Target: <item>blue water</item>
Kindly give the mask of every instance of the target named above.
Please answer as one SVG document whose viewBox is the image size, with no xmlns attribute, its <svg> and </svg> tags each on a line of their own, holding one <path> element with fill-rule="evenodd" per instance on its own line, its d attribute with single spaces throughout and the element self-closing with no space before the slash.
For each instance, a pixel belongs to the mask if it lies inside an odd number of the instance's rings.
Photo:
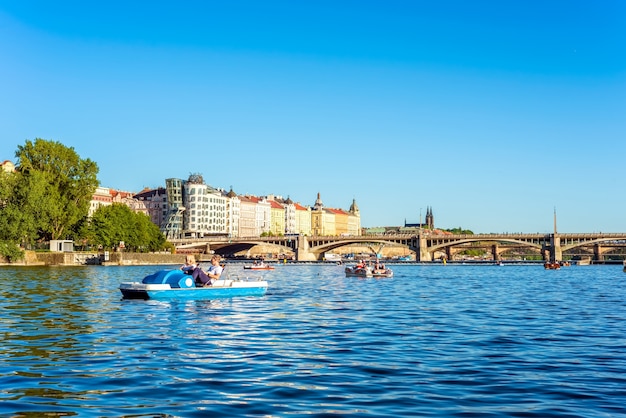
<svg viewBox="0 0 626 418">
<path fill-rule="evenodd" d="M 537 266 L 448 265 L 394 265 L 395 277 L 384 279 L 345 278 L 341 265 L 279 265 L 276 270 L 262 274 L 271 284 L 266 296 L 203 301 L 160 301 L 123 300 L 117 287 L 121 281 L 138 280 L 157 269 L 153 266 L 125 267 L 0 268 L 0 416 L 171 416 L 175 417 L 234 416 L 310 416 L 391 417 L 405 416 L 512 417 L 626 417 L 626 275 L 620 266 L 572 266 L 556 271 Z M 230 273 L 239 272 L 240 266 L 229 266 Z"/>
</svg>

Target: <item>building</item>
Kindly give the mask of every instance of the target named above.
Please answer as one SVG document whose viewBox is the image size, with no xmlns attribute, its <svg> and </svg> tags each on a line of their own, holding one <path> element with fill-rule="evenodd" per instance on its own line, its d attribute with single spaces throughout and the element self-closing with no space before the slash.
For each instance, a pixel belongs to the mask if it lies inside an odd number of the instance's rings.
<svg viewBox="0 0 626 418">
<path fill-rule="evenodd" d="M 168 209 L 167 195 L 164 187 L 160 187 L 156 189 L 149 189 L 147 188 L 136 194 L 132 197 L 137 201 L 136 206 L 142 206 L 151 220 L 151 222 L 159 226 L 162 226 L 164 220 L 167 215 Z"/>
<path fill-rule="evenodd" d="M 229 237 L 239 237 L 239 228 L 241 213 L 241 201 L 237 195 L 231 187 L 230 191 L 226 195 L 226 203 L 227 205 L 226 210 L 227 214 L 226 221 L 226 231 Z"/>
<path fill-rule="evenodd" d="M 324 206 L 319 192 L 314 205 L 311 209 L 311 231 L 313 235 L 329 236 L 346 235 L 353 235 L 357 236 L 361 235 L 360 220 L 360 213 L 354 198 L 349 211 L 341 210 L 343 209 L 327 208 Z"/>
<path fill-rule="evenodd" d="M 253 236 L 257 237 L 270 232 L 271 209 L 271 205 L 266 197 L 261 197 L 246 195 L 250 202 L 254 204 L 254 234 Z"/>
<path fill-rule="evenodd" d="M 11 161 L 7 160 L 6 160 L 1 163 L 0 164 L 2 170 L 8 173 L 12 173 L 15 172 L 15 166 Z"/>
<path fill-rule="evenodd" d="M 183 228 L 183 213 L 185 210 L 183 203 L 183 180 L 174 178 L 166 179 L 166 196 L 168 208 L 167 213 L 163 222 L 160 226 L 162 231 L 167 238 L 178 238 L 182 236 Z"/>
<path fill-rule="evenodd" d="M 434 224 L 434 218 L 433 214 L 432 209 L 431 207 L 427 207 L 426 217 L 424 223 L 422 223 L 421 214 L 420 212 L 420 222 L 418 223 L 407 223 L 405 218 L 404 227 L 407 228 L 424 228 L 433 230 L 435 229 Z"/>
<path fill-rule="evenodd" d="M 255 201 L 247 196 L 239 196 L 240 202 L 239 234 L 239 237 L 258 237 L 259 235 L 258 231 L 256 227 L 256 201 Z"/>
<path fill-rule="evenodd" d="M 113 204 L 113 200 L 110 188 L 101 187 L 97 187 L 94 193 L 90 202 L 90 206 L 88 212 L 88 217 L 91 218 L 97 209 L 103 206 L 109 206 Z"/>
<path fill-rule="evenodd" d="M 229 197 L 222 191 L 207 185 L 200 174 L 193 174 L 186 180 L 172 178 L 166 180 L 166 191 L 168 210 L 161 228 L 167 238 L 201 238 L 207 236 L 225 236 L 229 234 L 228 217 L 231 209 L 228 204 Z"/>
<path fill-rule="evenodd" d="M 303 235 L 312 235 L 312 217 L 311 215 L 312 211 L 310 207 L 306 207 L 298 203 L 294 203 L 296 214 L 296 233 Z"/>
<path fill-rule="evenodd" d="M 285 226 L 286 217 L 285 212 L 285 207 L 280 203 L 273 199 L 269 200 L 270 206 L 270 231 L 269 231 L 272 236 L 280 236 L 285 234 L 286 227 Z"/>
<path fill-rule="evenodd" d="M 244 237 L 258 237 L 265 234 L 278 235 L 328 235 L 332 236 L 345 235 L 361 235 L 360 214 L 355 199 L 348 210 L 324 207 L 319 192 L 313 207 L 307 207 L 288 198 L 272 195 L 261 197 L 250 195 L 237 195 L 232 188 L 228 192 L 208 186 L 200 174 L 193 174 L 186 180 L 171 178 L 166 179 L 166 188 L 145 189 L 136 194 L 103 188 L 98 188 L 94 196 L 90 210 L 90 215 L 100 206 L 115 203 L 124 203 L 136 212 L 141 212 L 149 216 L 152 222 L 160 226 L 161 230 L 168 239 L 183 238 L 201 238 L 211 236 Z"/>
</svg>

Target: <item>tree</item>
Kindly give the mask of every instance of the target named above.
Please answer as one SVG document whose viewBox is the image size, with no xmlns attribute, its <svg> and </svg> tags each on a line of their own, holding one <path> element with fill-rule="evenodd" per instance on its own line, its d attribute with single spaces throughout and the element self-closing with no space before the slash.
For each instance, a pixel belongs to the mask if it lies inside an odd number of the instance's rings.
<svg viewBox="0 0 626 418">
<path fill-rule="evenodd" d="M 25 219 L 30 218 L 26 212 L 15 203 L 15 192 L 17 181 L 16 173 L 7 173 L 0 169 L 0 255 L 4 256 L 10 261 L 22 258 L 24 253 L 18 246 L 23 240 L 23 236 L 28 234 L 28 228 Z M 31 231 L 36 233 L 36 228 L 32 227 Z"/>
<path fill-rule="evenodd" d="M 155 251 L 163 249 L 166 241 L 158 226 L 152 223 L 147 215 L 140 213 L 135 213 L 126 205 L 116 203 L 112 205 L 99 207 L 94 213 L 85 232 L 91 245 L 98 246 L 108 249 L 115 249 L 120 242 L 124 242 L 125 248 L 130 251 L 144 252 Z"/>
<path fill-rule="evenodd" d="M 39 238 L 46 240 L 62 239 L 70 236 L 75 228 L 88 214 L 90 201 L 98 184 L 97 176 L 98 170 L 97 164 L 89 159 L 81 159 L 72 147 L 67 147 L 58 142 L 38 138 L 33 142 L 27 140 L 24 146 L 19 146 L 15 156 L 19 159 L 18 167 L 19 173 L 16 189 L 19 197 L 17 203 L 22 205 L 25 211 L 30 211 L 34 214 L 38 227 Z"/>
</svg>

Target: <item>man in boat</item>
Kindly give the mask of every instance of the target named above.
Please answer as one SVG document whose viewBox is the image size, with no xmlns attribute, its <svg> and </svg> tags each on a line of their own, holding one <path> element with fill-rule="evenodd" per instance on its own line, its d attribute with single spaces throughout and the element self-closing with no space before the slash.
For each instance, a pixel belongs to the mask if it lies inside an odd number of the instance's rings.
<svg viewBox="0 0 626 418">
<path fill-rule="evenodd" d="M 192 275 L 195 281 L 197 286 L 211 286 L 214 281 L 219 279 L 224 268 L 219 264 L 221 259 L 220 255 L 214 254 L 211 259 L 211 265 L 206 272 L 199 266 L 193 270 Z"/>
</svg>

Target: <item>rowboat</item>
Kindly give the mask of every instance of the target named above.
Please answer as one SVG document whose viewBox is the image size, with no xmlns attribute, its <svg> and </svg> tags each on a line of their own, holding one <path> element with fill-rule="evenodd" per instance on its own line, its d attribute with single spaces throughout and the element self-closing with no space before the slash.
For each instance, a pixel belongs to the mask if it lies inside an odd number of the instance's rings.
<svg viewBox="0 0 626 418">
<path fill-rule="evenodd" d="M 257 278 L 237 279 L 233 280 L 229 279 L 214 280 L 210 286 L 198 287 L 192 277 L 181 270 L 161 270 L 144 277 L 141 282 L 123 282 L 118 285 L 124 299 L 130 299 L 203 299 L 226 298 L 241 296 L 262 296 L 267 292 L 268 282 Z"/>
</svg>

